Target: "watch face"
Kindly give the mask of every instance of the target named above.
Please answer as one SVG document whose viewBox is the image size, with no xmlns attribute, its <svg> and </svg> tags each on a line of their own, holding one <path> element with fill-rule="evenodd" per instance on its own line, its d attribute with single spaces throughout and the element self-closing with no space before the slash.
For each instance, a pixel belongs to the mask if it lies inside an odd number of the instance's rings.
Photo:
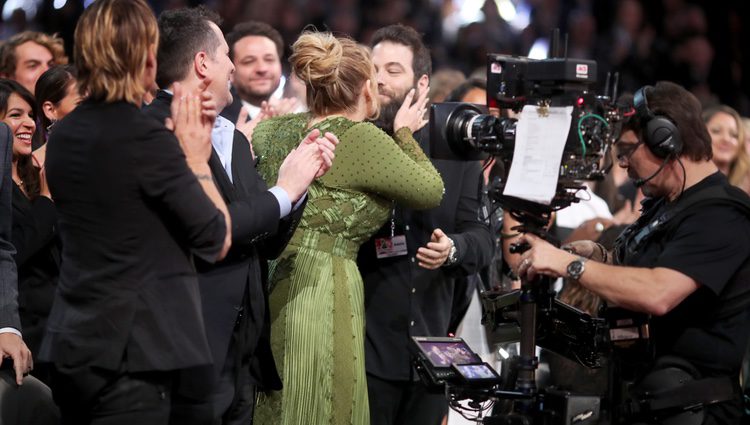
<svg viewBox="0 0 750 425">
<path fill-rule="evenodd" d="M 580 277 L 584 270 L 584 265 L 583 261 L 579 260 L 575 260 L 568 265 L 567 270 L 568 273 L 571 278 L 576 279 Z"/>
</svg>

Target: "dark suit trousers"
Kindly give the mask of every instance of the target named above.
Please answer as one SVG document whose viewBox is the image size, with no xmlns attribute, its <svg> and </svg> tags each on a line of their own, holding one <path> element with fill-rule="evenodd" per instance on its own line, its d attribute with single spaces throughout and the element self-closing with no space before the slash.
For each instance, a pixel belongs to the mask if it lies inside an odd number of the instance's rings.
<svg viewBox="0 0 750 425">
<path fill-rule="evenodd" d="M 238 315 L 237 321 L 233 332 L 224 366 L 219 378 L 214 395 L 214 404 L 216 415 L 214 425 L 251 425 L 253 421 L 253 416 L 255 404 L 256 382 L 251 375 L 249 362 L 257 342 L 248 340 L 250 334 L 255 336 L 256 332 L 249 332 L 252 325 L 252 311 L 248 311 L 248 294 L 245 293 L 242 305 L 246 306 Z"/>
<path fill-rule="evenodd" d="M 255 404 L 256 380 L 251 376 L 249 358 L 249 347 L 247 338 L 250 321 L 247 309 L 243 309 L 239 314 L 232 335 L 223 368 L 213 386 L 210 396 L 201 403 L 195 403 L 191 400 L 183 399 L 177 401 L 173 406 L 172 422 L 176 425 L 197 416 L 205 417 L 207 414 L 211 418 L 207 423 L 213 425 L 252 425 Z"/>
<path fill-rule="evenodd" d="M 448 409 L 447 402 L 443 394 L 434 394 L 428 393 L 425 386 L 419 381 L 393 381 L 381 379 L 367 373 L 368 393 L 371 425 L 407 425 L 411 424 L 430 425 L 441 425 Z"/>
<path fill-rule="evenodd" d="M 170 425 L 207 425 L 211 423 L 210 411 L 192 410 L 190 415 L 182 415 L 187 406 L 204 404 L 205 400 L 189 399 L 178 392 L 179 371 L 159 371 L 130 373 L 126 371 L 112 371 L 86 367 L 73 370 L 54 370 L 52 377 L 53 395 L 55 400 L 60 407 L 63 425 Z"/>
</svg>

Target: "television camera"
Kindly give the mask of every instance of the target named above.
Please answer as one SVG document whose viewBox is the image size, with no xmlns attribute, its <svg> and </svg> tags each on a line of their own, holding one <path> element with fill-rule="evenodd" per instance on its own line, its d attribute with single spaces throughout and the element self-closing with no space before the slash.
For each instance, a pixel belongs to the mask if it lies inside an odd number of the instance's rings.
<svg viewBox="0 0 750 425">
<path fill-rule="evenodd" d="M 617 75 L 612 78 L 608 75 L 603 95 L 596 95 L 591 88 L 596 83 L 597 67 L 594 61 L 557 57 L 558 43 L 555 35 L 550 50 L 550 59 L 539 60 L 489 53 L 487 68 L 487 106 L 462 103 L 432 104 L 430 112 L 431 157 L 439 159 L 478 160 L 494 157 L 499 171 L 490 185 L 489 196 L 495 206 L 501 206 L 521 223 L 515 230 L 534 233 L 546 239 L 551 239 L 545 230 L 552 212 L 579 201 L 578 192 L 585 189 L 584 181 L 602 179 L 612 164 L 608 152 L 619 134 L 622 113 L 614 101 L 616 97 Z M 488 291 L 482 294 L 486 321 L 494 327 L 515 327 L 520 344 L 519 356 L 509 363 L 512 372 L 503 371 L 504 380 L 490 372 L 491 367 L 474 359 L 464 364 L 436 365 L 424 350 L 426 342 L 414 340 L 415 367 L 426 384 L 434 389 L 443 389 L 453 407 L 456 400 L 470 399 L 469 406 L 477 410 L 482 402 L 489 400 L 513 400 L 513 412 L 485 417 L 482 424 L 597 424 L 601 399 L 552 390 L 536 390 L 535 374 L 538 362 L 534 349 L 538 345 L 590 367 L 598 367 L 601 354 L 608 352 L 609 340 L 607 326 L 603 319 L 594 318 L 555 299 L 549 279 L 539 278 L 533 282 L 523 282 L 520 290 L 504 293 Z M 572 109 L 553 197 L 549 204 L 503 195 L 515 152 L 518 120 L 509 116 L 508 111 L 517 113 L 531 106 L 542 117 L 553 108 L 566 107 Z M 478 380 L 469 377 L 470 370 L 484 377 Z M 521 252 L 529 247 L 518 246 L 510 252 Z"/>
</svg>

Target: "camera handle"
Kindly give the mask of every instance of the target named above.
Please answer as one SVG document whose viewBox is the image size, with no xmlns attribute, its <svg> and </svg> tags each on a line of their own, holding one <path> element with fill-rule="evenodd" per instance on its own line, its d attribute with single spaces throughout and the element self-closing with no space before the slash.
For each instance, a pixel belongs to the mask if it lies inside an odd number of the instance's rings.
<svg viewBox="0 0 750 425">
<path fill-rule="evenodd" d="M 514 404 L 514 410 L 521 414 L 530 414 L 535 405 L 534 397 L 537 393 L 536 380 L 536 371 L 538 367 L 539 361 L 536 355 L 536 337 L 538 308 L 550 310 L 554 297 L 550 290 L 552 281 L 549 277 L 539 276 L 531 282 L 522 277 L 519 301 L 520 342 L 518 373 L 516 381 L 516 391 L 533 396 L 529 399 L 517 400 Z M 521 224 L 513 229 L 523 233 L 533 233 L 554 244 L 559 245 L 545 229 L 550 219 L 551 211 L 543 207 L 534 211 L 527 211 L 511 209 L 510 212 Z M 526 243 L 511 244 L 510 252 L 521 254 L 531 247 Z"/>
</svg>

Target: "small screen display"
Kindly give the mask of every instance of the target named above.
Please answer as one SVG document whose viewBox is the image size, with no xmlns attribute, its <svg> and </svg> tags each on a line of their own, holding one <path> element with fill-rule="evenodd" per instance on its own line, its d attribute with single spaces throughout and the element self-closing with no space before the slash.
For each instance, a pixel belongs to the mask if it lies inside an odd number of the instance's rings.
<svg viewBox="0 0 750 425">
<path fill-rule="evenodd" d="M 476 380 L 485 380 L 498 379 L 498 376 L 490 366 L 485 363 L 483 364 L 458 365 L 454 365 L 454 367 L 465 379 L 469 381 Z"/>
<path fill-rule="evenodd" d="M 464 341 L 423 341 L 418 342 L 420 349 L 429 360 L 434 367 L 448 367 L 452 364 L 481 363 L 481 359 L 477 354 L 473 353 Z"/>
</svg>

